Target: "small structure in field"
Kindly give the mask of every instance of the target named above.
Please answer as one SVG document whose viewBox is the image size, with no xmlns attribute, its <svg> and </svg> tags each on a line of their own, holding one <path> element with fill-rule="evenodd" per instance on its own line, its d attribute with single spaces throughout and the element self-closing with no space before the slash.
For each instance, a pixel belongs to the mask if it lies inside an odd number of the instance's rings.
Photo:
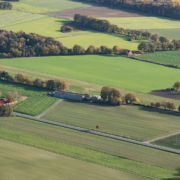
<svg viewBox="0 0 180 180">
<path fill-rule="evenodd" d="M 101 99 L 101 96 L 99 95 L 93 95 L 88 98 L 90 100 L 96 100 Z"/>
<path fill-rule="evenodd" d="M 73 92 L 61 91 L 55 91 L 51 93 L 48 95 L 52 95 L 52 96 L 64 99 L 74 100 L 78 101 L 82 101 L 84 99 L 85 95 L 86 94 L 81 94 Z"/>
<path fill-rule="evenodd" d="M 132 56 L 133 55 L 132 51 L 128 50 L 128 56 Z"/>
</svg>

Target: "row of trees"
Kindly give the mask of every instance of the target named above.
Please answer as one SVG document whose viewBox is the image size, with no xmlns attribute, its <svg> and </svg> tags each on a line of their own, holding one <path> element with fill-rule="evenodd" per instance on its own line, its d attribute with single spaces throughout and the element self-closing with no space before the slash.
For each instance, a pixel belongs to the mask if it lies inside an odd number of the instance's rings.
<svg viewBox="0 0 180 180">
<path fill-rule="evenodd" d="M 11 10 L 13 6 L 10 2 L 0 2 L 0 9 L 7 10 Z"/>
<path fill-rule="evenodd" d="M 69 89 L 69 86 L 67 82 L 65 81 L 59 80 L 61 79 L 49 80 L 43 81 L 42 79 L 38 78 L 34 80 L 28 78 L 23 76 L 22 74 L 17 74 L 13 77 L 14 76 L 9 75 L 9 73 L 4 71 L 0 71 L 0 79 L 3 80 L 9 81 L 15 83 L 19 83 L 28 85 L 33 86 L 41 87 L 42 88 L 46 88 L 52 90 L 64 90 L 62 91 Z"/>
<path fill-rule="evenodd" d="M 159 108 L 163 107 L 164 109 L 175 110 L 176 110 L 176 106 L 175 103 L 174 103 L 167 101 L 163 101 L 162 103 L 160 102 L 155 102 L 157 103 L 153 102 L 151 103 L 151 107 Z"/>
<path fill-rule="evenodd" d="M 133 104 L 131 103 L 136 102 L 138 103 L 139 101 L 135 94 L 134 93 L 130 93 L 126 94 L 121 100 L 121 93 L 118 89 L 109 87 L 110 86 L 104 86 L 101 90 L 101 98 L 103 102 L 108 102 L 109 104 L 116 105 L 129 104 L 127 103 Z M 122 100 L 123 98 L 123 102 Z"/>
<path fill-rule="evenodd" d="M 0 58 L 4 58 L 23 57 L 44 56 L 63 55 L 74 55 L 95 54 L 109 54 L 113 53 L 113 49 L 110 48 L 106 46 L 102 46 L 97 48 L 95 46 L 91 45 L 85 50 L 84 48 L 78 45 L 74 45 L 73 49 L 68 49 L 68 48 L 64 46 L 59 42 L 50 37 L 45 37 L 34 33 L 26 34 L 25 32 L 21 31 L 17 33 L 10 31 L 0 30 Z M 125 55 L 129 52 L 128 51 L 123 49 L 119 50 L 120 54 Z"/>
<path fill-rule="evenodd" d="M 162 2 L 159 2 L 145 1 L 129 0 L 81 0 L 84 1 L 89 2 L 93 2 L 107 5 L 108 7 L 111 6 L 115 6 L 113 7 L 118 8 L 134 10 L 145 13 L 149 13 L 158 16 L 163 16 L 171 18 L 180 19 L 180 5 L 177 1 L 171 2 L 173 1 L 161 3 Z"/>
</svg>

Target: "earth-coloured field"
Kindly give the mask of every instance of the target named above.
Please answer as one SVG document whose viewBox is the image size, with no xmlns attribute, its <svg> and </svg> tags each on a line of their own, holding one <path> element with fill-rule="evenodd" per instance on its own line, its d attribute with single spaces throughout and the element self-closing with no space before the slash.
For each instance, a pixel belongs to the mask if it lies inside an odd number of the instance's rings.
<svg viewBox="0 0 180 180">
<path fill-rule="evenodd" d="M 128 10 L 116 9 L 111 7 L 96 6 L 92 5 L 93 6 L 88 6 L 71 9 L 60 11 L 51 12 L 46 14 L 46 15 L 61 18 L 67 18 L 71 19 L 73 18 L 75 14 L 81 14 L 89 16 L 98 17 L 96 18 L 103 17 L 105 18 L 110 17 L 138 17 L 147 16 L 147 14 L 143 13 L 139 13 L 134 11 Z"/>
</svg>

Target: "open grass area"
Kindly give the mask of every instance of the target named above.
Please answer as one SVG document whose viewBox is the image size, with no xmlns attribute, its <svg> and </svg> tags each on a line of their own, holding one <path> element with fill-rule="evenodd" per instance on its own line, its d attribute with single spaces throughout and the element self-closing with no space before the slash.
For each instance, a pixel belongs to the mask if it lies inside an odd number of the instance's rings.
<svg viewBox="0 0 180 180">
<path fill-rule="evenodd" d="M 176 135 L 162 139 L 152 142 L 152 144 L 160 145 L 161 146 L 170 147 L 171 148 L 180 150 L 180 134 L 179 134 L 177 135 Z"/>
<path fill-rule="evenodd" d="M 147 164 L 115 156 L 100 152 L 80 147 L 60 142 L 55 141 L 50 139 L 44 138 L 37 136 L 32 135 L 4 128 L 0 128 L 0 138 L 32 146 L 47 150 L 53 152 L 72 157 L 82 160 L 101 165 L 109 167 L 127 172 L 138 175 L 143 177 L 147 177 L 153 179 L 173 178 L 176 171 L 171 170 L 167 169 L 161 168 Z"/>
<path fill-rule="evenodd" d="M 106 19 L 112 23 L 118 25 L 120 27 L 128 29 L 140 29 L 144 30 L 153 29 L 167 29 L 180 28 L 180 21 L 178 20 L 162 17 L 130 17 L 126 17 L 124 18 L 103 18 L 101 19 Z"/>
<path fill-rule="evenodd" d="M 0 64 L 36 71 L 70 78 L 85 81 L 87 81 L 104 85 L 107 85 L 124 89 L 128 89 L 130 91 L 137 91 L 145 93 L 149 92 L 153 90 L 164 89 L 168 87 L 172 87 L 175 81 L 179 81 L 180 71 L 179 69 L 176 69 L 139 61 L 123 57 L 108 55 L 110 56 L 94 55 L 85 55 L 83 56 L 65 56 L 43 57 L 24 58 L 12 59 L 1 59 Z"/>
<path fill-rule="evenodd" d="M 0 13 L 1 17 L 0 15 L 0 28 L 2 28 L 6 26 L 14 25 L 15 24 L 19 24 L 24 22 L 31 21 L 45 17 L 47 16 L 44 15 L 36 14 L 24 12 L 15 11 L 11 10 L 12 11 L 6 10 L 1 10 Z"/>
<path fill-rule="evenodd" d="M 129 37 L 121 35 L 110 33 L 95 33 L 91 34 L 85 35 L 70 37 L 56 39 L 59 41 L 69 48 L 71 48 L 76 44 L 77 44 L 84 47 L 85 48 L 89 47 L 89 45 L 93 45 L 97 47 L 103 46 L 107 46 L 111 48 L 112 48 L 116 45 L 123 49 L 136 50 L 139 44 L 140 43 L 144 41 L 145 40 L 142 40 L 128 41 Z"/>
<path fill-rule="evenodd" d="M 71 179 L 73 176 L 73 179 L 82 180 L 86 179 L 91 180 L 95 179 L 99 180 L 103 179 L 107 180 L 111 179 L 114 180 L 118 180 L 120 176 L 124 180 L 139 180 L 139 178 L 145 180 L 149 179 L 121 171 L 110 168 L 79 160 L 54 153 L 48 152 L 44 150 L 39 149 L 8 141 L 0 139 L 0 170 L 1 178 L 10 180 L 14 179 L 15 180 L 33 180 L 42 179 L 47 180 L 51 179 L 55 180 L 62 179 Z"/>
<path fill-rule="evenodd" d="M 49 139 L 62 142 L 73 145 L 101 152 L 113 155 L 120 157 L 125 158 L 144 163 L 168 169 L 175 170 L 179 167 L 180 155 L 159 150 L 126 142 L 91 134 L 70 129 L 52 125 L 31 120 L 18 117 L 10 117 L 6 118 L 0 118 L 0 127 L 1 127 L 21 132 Z"/>
<path fill-rule="evenodd" d="M 36 116 L 42 113 L 56 103 L 59 99 L 57 98 L 53 98 L 45 96 L 43 95 L 50 91 L 45 89 L 24 85 L 2 81 L 0 81 L 0 91 L 2 92 L 2 96 L 5 97 L 8 92 L 11 91 L 17 91 L 20 95 L 29 97 L 27 99 L 18 103 L 13 107 L 14 111 L 21 113 L 27 114 L 31 115 Z"/>
<path fill-rule="evenodd" d="M 128 105 L 119 107 L 98 105 L 96 104 L 83 103 L 67 101 L 64 101 L 45 114 L 44 119 L 48 119 L 54 121 L 86 128 L 89 129 L 95 129 L 96 125 L 100 125 L 100 130 L 106 132 L 114 133 L 118 135 L 122 135 L 134 139 L 142 140 L 143 141 L 152 139 L 173 133 L 178 132 L 180 127 L 179 116 L 172 115 L 168 114 L 162 114 L 158 112 L 154 112 L 152 109 L 148 108 L 141 107 Z"/>
<path fill-rule="evenodd" d="M 2 71 L 2 69 L 8 72 L 12 75 L 14 75 L 18 73 L 21 73 L 25 76 L 31 78 L 29 79 L 34 79 L 38 77 L 44 79 L 42 80 L 50 79 L 54 79 L 58 78 L 66 81 L 69 83 L 70 87 L 69 91 L 74 91 L 74 92 L 86 94 L 87 93 L 92 95 L 93 94 L 100 94 L 101 89 L 103 85 L 86 81 L 65 77 L 42 72 L 29 70 L 15 67 L 11 66 L 4 65 L 0 64 L 0 68 Z M 177 107 L 179 106 L 180 102 L 179 100 L 170 99 L 150 94 L 142 93 L 136 91 L 132 91 L 131 89 L 131 92 L 135 93 L 141 102 L 150 105 L 151 102 L 161 102 L 165 100 L 167 100 L 175 103 Z M 129 90 L 121 88 L 117 88 L 121 91 L 122 95 L 123 96 L 128 93 L 129 93 Z"/>
<path fill-rule="evenodd" d="M 180 66 L 180 61 L 179 57 L 180 55 L 180 51 L 165 51 L 163 52 L 156 52 L 153 54 L 143 54 L 139 56 L 138 57 L 138 58 L 143 59 L 150 60 L 156 62 L 163 63 L 167 64 Z"/>
<path fill-rule="evenodd" d="M 20 3 L 29 5 L 42 7 L 58 10 L 63 10 L 75 8 L 82 7 L 88 5 L 90 5 L 90 2 L 89 4 L 85 2 L 78 1 L 64 0 L 50 0 L 52 1 L 45 0 L 47 1 L 43 0 L 21 0 L 21 2 Z"/>
<path fill-rule="evenodd" d="M 44 7 L 35 6 L 33 5 L 23 4 L 19 2 L 11 2 L 13 6 L 13 8 L 11 9 L 24 12 L 35 13 L 45 13 L 55 11 L 55 9 L 51 9 Z"/>
<path fill-rule="evenodd" d="M 39 19 L 36 20 L 23 23 L 15 25 L 5 27 L 4 29 L 9 30 L 16 32 L 22 30 L 27 33 L 36 33 L 45 36 L 53 37 L 55 38 L 69 36 L 81 34 L 88 33 L 92 32 L 90 31 L 80 31 L 68 33 L 62 33 L 60 30 L 63 25 L 72 21 L 68 20 L 51 17 L 47 17 Z M 61 39 L 57 39 L 60 41 L 61 41 Z"/>
</svg>

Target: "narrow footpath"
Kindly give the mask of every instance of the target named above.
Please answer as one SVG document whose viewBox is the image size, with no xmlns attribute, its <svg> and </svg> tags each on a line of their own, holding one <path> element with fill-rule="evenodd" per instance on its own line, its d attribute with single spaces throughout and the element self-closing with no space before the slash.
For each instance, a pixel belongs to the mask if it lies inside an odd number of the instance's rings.
<svg viewBox="0 0 180 180">
<path fill-rule="evenodd" d="M 144 142 L 139 141 L 130 139 L 108 134 L 96 131 L 83 128 L 79 127 L 66 124 L 61 123 L 48 120 L 37 118 L 39 117 L 34 117 L 18 113 L 14 112 L 11 114 L 13 115 L 25 118 L 30 119 L 37 121 L 46 123 L 67 128 L 68 128 L 80 131 L 89 133 L 99 135 L 106 137 L 115 139 L 124 141 L 145 146 L 153 148 L 158 149 L 165 151 L 171 152 L 173 153 L 180 154 L 180 151 L 178 150 L 173 149 L 164 147 L 151 144 Z"/>
</svg>

